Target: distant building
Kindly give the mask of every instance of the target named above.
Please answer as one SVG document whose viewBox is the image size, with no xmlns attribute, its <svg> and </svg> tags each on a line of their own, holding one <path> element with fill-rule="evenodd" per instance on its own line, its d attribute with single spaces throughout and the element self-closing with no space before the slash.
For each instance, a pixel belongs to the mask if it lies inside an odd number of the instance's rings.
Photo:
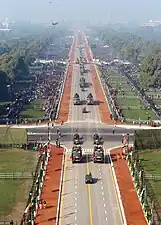
<svg viewBox="0 0 161 225">
<path fill-rule="evenodd" d="M 9 31 L 12 29 L 9 28 L 9 24 L 13 21 L 9 21 L 7 17 L 5 20 L 1 21 L 0 22 L 0 31 Z"/>
<path fill-rule="evenodd" d="M 139 26 L 144 27 L 156 27 L 161 26 L 161 21 L 157 21 L 149 20 L 150 21 Z"/>
</svg>

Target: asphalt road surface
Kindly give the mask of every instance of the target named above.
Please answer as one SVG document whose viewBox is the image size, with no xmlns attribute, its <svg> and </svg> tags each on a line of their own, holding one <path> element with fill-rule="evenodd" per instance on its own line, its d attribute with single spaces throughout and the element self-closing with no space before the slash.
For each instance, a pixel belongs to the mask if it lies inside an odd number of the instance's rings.
<svg viewBox="0 0 161 225">
<path fill-rule="evenodd" d="M 91 155 L 86 151 L 84 162 L 77 164 L 72 164 L 72 163 L 68 154 L 66 155 L 65 172 L 63 186 L 60 219 L 60 225 L 67 225 L 71 224 L 76 225 L 88 225 L 86 224 L 95 225 L 122 225 L 122 220 L 112 177 L 111 172 L 110 164 L 108 164 L 108 157 L 105 164 L 94 164 L 91 160 Z M 84 114 L 82 112 L 82 106 L 73 106 L 72 99 L 76 92 L 80 95 L 81 100 L 86 100 L 87 95 L 91 92 L 95 99 L 95 92 L 93 88 L 91 75 L 90 72 L 84 75 L 86 82 L 91 85 L 84 92 L 79 88 L 80 68 L 78 64 L 74 65 L 72 84 L 71 99 L 69 118 L 69 123 L 61 128 L 62 136 L 61 140 L 68 149 L 72 147 L 72 137 L 76 129 L 84 138 L 83 148 L 87 150 L 92 149 L 93 145 L 92 139 L 95 132 L 97 132 L 104 137 L 104 147 L 107 148 L 121 144 L 121 140 L 122 130 L 116 129 L 116 134 L 112 134 L 113 127 L 108 127 L 100 123 L 100 118 L 98 106 L 86 106 L 90 113 Z M 85 176 L 90 170 L 95 180 L 94 184 L 90 185 L 85 184 Z M 55 138 L 53 133 L 51 130 L 51 139 Z M 79 49 L 77 49 L 77 57 L 79 57 Z M 89 69 L 88 64 L 86 69 Z"/>
<path fill-rule="evenodd" d="M 73 136 L 76 131 L 83 137 L 84 141 L 82 145 L 83 148 L 88 149 L 92 149 L 93 145 L 93 134 L 97 132 L 98 133 L 103 137 L 104 141 L 104 148 L 107 149 L 113 147 L 118 146 L 121 144 L 122 136 L 123 133 L 127 133 L 127 129 L 121 128 L 115 128 L 115 131 L 113 135 L 113 126 L 109 126 L 101 124 L 92 123 L 84 122 L 76 122 L 76 127 L 74 123 L 70 124 L 70 123 L 63 126 L 59 129 L 62 135 L 62 137 L 60 137 L 61 144 L 68 148 L 69 149 L 71 149 L 73 145 L 72 140 L 73 140 Z M 48 139 L 48 128 L 32 128 L 28 129 L 28 140 L 31 142 L 36 140 L 46 142 Z M 51 142 L 55 142 L 56 138 L 58 137 L 57 132 L 57 128 L 50 128 L 50 130 Z M 132 144 L 134 139 L 133 130 L 129 128 L 128 132 L 130 137 L 130 144 Z M 88 130 L 87 126 L 89 126 Z"/>
<path fill-rule="evenodd" d="M 92 93 L 93 97 L 96 99 L 91 76 L 90 71 L 84 75 L 85 79 L 89 86 L 85 91 L 81 91 L 79 84 L 80 77 L 81 77 L 79 64 L 73 64 L 74 67 L 73 72 L 71 98 L 69 116 L 69 121 L 60 128 L 62 136 L 60 139 L 61 143 L 66 147 L 68 154 L 66 154 L 66 159 L 64 173 L 63 189 L 62 194 L 60 217 L 59 225 L 122 225 L 122 219 L 113 179 L 111 171 L 111 167 L 109 163 L 108 154 L 106 156 L 105 164 L 94 164 L 91 160 L 91 155 L 93 148 L 93 134 L 98 133 L 104 137 L 104 146 L 107 154 L 109 148 L 121 145 L 121 138 L 123 133 L 127 132 L 127 130 L 122 128 L 116 128 L 113 135 L 113 126 L 108 126 L 101 123 L 100 118 L 99 110 L 97 105 L 91 106 L 86 106 L 90 113 L 82 113 L 83 106 L 73 105 L 73 97 L 76 92 L 80 95 L 81 100 L 86 100 L 88 94 Z M 84 162 L 77 164 L 72 164 L 70 157 L 70 151 L 73 145 L 72 139 L 73 135 L 76 131 L 83 136 L 83 142 L 82 147 L 84 151 Z M 51 137 L 51 142 L 55 141 L 57 137 L 57 132 L 56 128 L 33 128 L 28 128 L 28 140 L 33 141 L 37 140 L 42 141 L 48 141 L 48 130 Z M 90 170 L 94 178 L 94 184 L 89 185 L 85 184 L 85 176 Z M 128 130 L 130 137 L 130 142 L 133 143 L 133 130 Z M 76 53 L 76 57 L 79 57 L 79 50 L 77 47 Z M 87 64 L 85 69 L 89 69 L 89 65 Z"/>
</svg>

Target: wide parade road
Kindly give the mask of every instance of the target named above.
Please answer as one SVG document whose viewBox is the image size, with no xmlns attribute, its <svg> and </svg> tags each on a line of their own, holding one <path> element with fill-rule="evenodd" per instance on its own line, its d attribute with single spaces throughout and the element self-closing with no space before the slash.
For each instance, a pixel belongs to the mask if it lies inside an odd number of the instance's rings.
<svg viewBox="0 0 161 225">
<path fill-rule="evenodd" d="M 59 224 L 62 225 L 111 225 L 122 225 L 122 219 L 118 202 L 115 188 L 111 172 L 111 167 L 107 156 L 104 164 L 94 164 L 91 160 L 91 154 L 86 153 L 84 156 L 84 162 L 77 164 L 72 164 L 70 157 L 67 155 L 65 163 L 65 168 L 63 186 L 60 219 Z M 117 134 L 113 138 L 112 131 L 112 127 L 104 128 L 104 125 L 100 124 L 100 118 L 98 106 L 87 106 L 90 113 L 84 114 L 82 112 L 82 106 L 74 106 L 72 100 L 75 93 L 80 95 L 81 100 L 85 100 L 88 94 L 91 92 L 95 99 L 95 92 L 93 88 L 91 76 L 90 72 L 86 73 L 84 76 L 87 82 L 91 84 L 83 93 L 79 87 L 80 71 L 79 64 L 74 64 L 71 95 L 71 99 L 69 117 L 69 123 L 64 126 L 61 130 L 64 136 L 64 143 L 67 148 L 72 147 L 72 136 L 75 131 L 81 132 L 85 139 L 84 146 L 86 148 L 93 146 L 92 139 L 94 132 L 103 133 L 103 129 L 107 129 L 106 132 L 107 133 L 105 142 L 106 146 L 118 145 L 122 142 L 120 136 L 116 141 Z M 94 184 L 90 185 L 85 184 L 85 176 L 90 170 L 94 178 Z M 77 48 L 76 55 L 79 59 L 79 49 Z M 89 69 L 87 64 L 87 69 Z"/>
<path fill-rule="evenodd" d="M 80 73 L 80 64 L 73 64 L 72 84 L 70 105 L 68 122 L 61 126 L 60 129 L 62 136 L 60 139 L 62 145 L 65 146 L 67 154 L 66 153 L 63 184 L 59 225 L 122 225 L 123 223 L 119 204 L 114 183 L 108 156 L 109 148 L 120 146 L 121 142 L 122 134 L 127 132 L 127 128 L 115 128 L 115 132 L 113 135 L 113 126 L 102 124 L 100 118 L 99 109 L 97 105 L 92 106 L 88 105 L 87 107 L 88 113 L 82 113 L 83 105 L 73 105 L 73 97 L 77 92 L 79 95 L 81 100 L 86 100 L 89 93 L 91 93 L 96 101 L 96 97 L 89 64 L 85 64 L 85 68 L 87 72 L 83 75 L 88 86 L 83 92 L 80 87 L 79 81 L 82 76 Z M 57 128 L 38 127 L 36 128 L 28 128 L 28 142 L 35 141 L 35 140 L 44 142 L 48 140 L 48 134 L 50 132 L 51 142 L 55 143 L 56 138 L 58 137 L 57 132 Z M 93 148 L 93 136 L 95 132 L 104 137 L 104 147 L 106 154 L 105 162 L 102 164 L 94 164 L 91 159 Z M 77 131 L 85 139 L 82 146 L 84 155 L 84 162 L 77 164 L 72 164 L 70 157 L 71 150 L 73 146 L 73 134 Z M 85 184 L 85 175 L 90 172 L 94 178 L 94 183 L 90 185 Z M 130 135 L 130 143 L 133 143 L 133 129 L 129 129 L 128 132 Z M 79 48 L 76 48 L 76 59 L 81 57 Z M 87 58 L 85 51 L 83 48 L 83 56 Z"/>
</svg>

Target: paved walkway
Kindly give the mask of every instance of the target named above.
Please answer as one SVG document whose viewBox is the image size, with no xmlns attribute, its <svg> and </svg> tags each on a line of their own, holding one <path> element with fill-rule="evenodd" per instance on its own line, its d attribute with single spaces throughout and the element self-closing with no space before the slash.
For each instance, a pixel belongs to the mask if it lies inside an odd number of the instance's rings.
<svg viewBox="0 0 161 225">
<path fill-rule="evenodd" d="M 121 158 L 120 156 L 119 160 L 116 155 L 120 154 L 121 156 L 122 154 L 122 149 L 119 148 L 111 151 L 111 155 L 114 165 L 116 176 L 120 191 L 123 204 L 126 218 L 127 220 L 127 224 L 130 225 L 147 225 L 147 222 L 144 216 L 140 202 L 139 202 L 137 194 L 134 187 L 132 179 L 126 160 Z"/>
<path fill-rule="evenodd" d="M 53 146 L 51 146 L 51 156 L 48 163 L 47 170 L 43 187 L 41 198 L 43 201 L 45 200 L 47 204 L 46 209 L 39 209 L 38 212 L 36 219 L 36 221 L 35 221 L 37 225 L 51 225 L 55 224 L 56 220 L 57 206 L 59 190 L 60 181 L 61 171 L 62 162 L 63 154 L 63 148 L 57 148 Z"/>
</svg>

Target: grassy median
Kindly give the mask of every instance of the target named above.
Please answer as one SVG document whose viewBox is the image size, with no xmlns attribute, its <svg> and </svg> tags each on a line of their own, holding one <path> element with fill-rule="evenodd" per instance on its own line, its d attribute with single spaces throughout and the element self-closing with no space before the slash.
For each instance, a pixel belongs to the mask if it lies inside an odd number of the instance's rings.
<svg viewBox="0 0 161 225">
<path fill-rule="evenodd" d="M 141 163 L 144 169 L 144 171 L 148 174 L 159 176 L 161 176 L 161 172 L 160 174 L 161 168 L 161 149 L 154 150 L 154 149 L 152 150 L 147 150 L 139 151 L 139 158 L 141 159 Z M 149 180 L 155 195 L 158 200 L 161 206 L 161 179 L 159 180 L 149 179 L 151 180 Z"/>
<path fill-rule="evenodd" d="M 109 82 L 113 88 L 117 89 L 118 90 L 118 94 L 116 96 L 116 101 L 117 105 L 121 107 L 125 118 L 127 119 L 144 120 L 148 120 L 148 116 L 150 116 L 150 119 L 154 120 L 157 119 L 154 113 L 151 109 L 147 109 L 144 105 L 140 100 L 134 88 L 131 86 L 129 81 L 127 77 L 119 75 L 116 71 L 108 69 L 106 72 L 106 76 L 109 78 Z M 124 91 L 124 95 L 123 96 L 122 91 Z"/>
<path fill-rule="evenodd" d="M 20 128 L 3 127 L 0 127 L 0 144 L 18 144 L 27 143 L 27 134 L 26 129 Z"/>
<path fill-rule="evenodd" d="M 27 200 L 29 191 L 31 187 L 32 183 L 32 179 L 22 179 L 24 180 L 19 179 L 15 180 L 11 179 L 0 179 L 0 220 L 8 220 L 12 219 L 16 221 L 20 222 Z M 37 162 L 38 157 L 37 156 L 37 152 L 23 150 L 21 149 L 12 149 L 8 150 L 4 149 L 0 149 L 0 173 L 5 173 L 26 172 L 30 173 L 35 170 Z"/>
</svg>

